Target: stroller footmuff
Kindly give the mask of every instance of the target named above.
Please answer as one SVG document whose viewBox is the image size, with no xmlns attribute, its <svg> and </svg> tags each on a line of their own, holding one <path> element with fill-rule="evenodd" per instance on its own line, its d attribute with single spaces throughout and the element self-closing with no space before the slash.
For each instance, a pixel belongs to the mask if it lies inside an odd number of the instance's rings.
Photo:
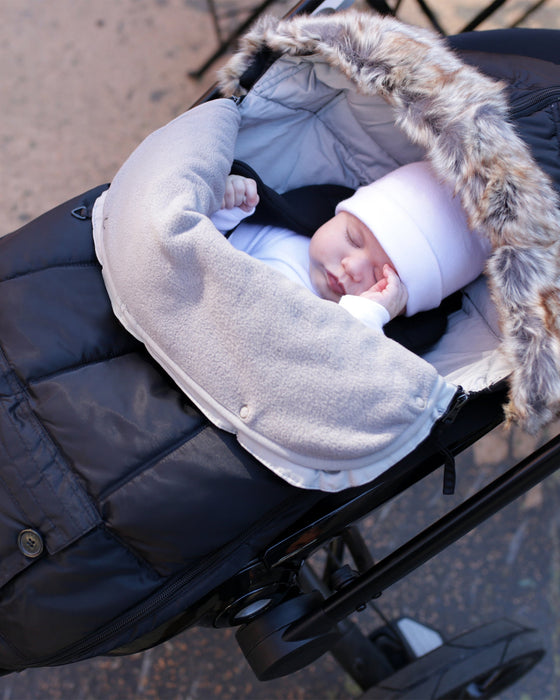
<svg viewBox="0 0 560 700">
<path fill-rule="evenodd" d="M 430 673 L 447 692 L 475 681 L 462 675 L 441 681 L 443 656 L 466 648 L 478 668 L 481 647 L 501 658 L 483 676 L 513 680 L 539 660 L 542 651 L 532 632 L 515 625 L 491 626 L 447 646 L 431 631 L 414 629 L 433 644 L 413 651 L 410 623 L 364 642 L 347 616 L 432 554 L 439 538 L 441 548 L 555 468 L 553 447 L 510 476 L 507 494 L 492 507 L 492 489 L 375 568 L 353 524 L 443 464 L 451 481 L 454 456 L 503 419 L 502 405 L 509 390 L 510 412 L 534 429 L 556 410 L 556 380 L 548 382 L 557 360 L 555 245 L 549 239 L 559 220 L 554 186 L 543 170 L 558 176 L 548 144 L 535 135 L 531 154 L 520 136 L 530 140 L 534 125 L 552 121 L 557 67 L 540 60 L 518 58 L 519 73 L 509 60 L 471 52 L 465 57 L 493 78 L 468 67 L 433 35 L 386 20 L 352 13 L 259 26 L 228 69 L 222 90 L 240 93 L 253 55 L 277 58 L 242 99 L 214 98 L 188 111 L 143 142 L 111 182 L 67 203 L 0 240 L 0 322 L 2 494 L 0 667 L 4 672 L 67 663 L 97 655 L 130 653 L 146 649 L 192 625 L 239 626 L 239 641 L 260 679 L 290 673 L 329 649 L 351 670 L 345 649 L 365 646 L 377 666 L 374 677 L 361 677 L 364 689 L 391 677 L 383 692 L 407 697 L 411 672 Z M 422 358 L 234 249 L 210 222 L 234 159 L 247 163 L 278 193 L 327 182 L 355 188 L 407 162 L 424 158 L 457 188 L 473 222 L 491 238 L 495 251 L 488 281 L 480 277 L 462 293 L 461 307 L 450 312 L 446 332 Z M 310 554 L 332 540 L 329 576 L 322 583 L 305 563 Z M 337 547 L 351 551 L 351 568 L 335 555 Z M 90 216 L 95 204 L 95 248 Z M 527 467 L 540 469 L 526 479 Z"/>
</svg>

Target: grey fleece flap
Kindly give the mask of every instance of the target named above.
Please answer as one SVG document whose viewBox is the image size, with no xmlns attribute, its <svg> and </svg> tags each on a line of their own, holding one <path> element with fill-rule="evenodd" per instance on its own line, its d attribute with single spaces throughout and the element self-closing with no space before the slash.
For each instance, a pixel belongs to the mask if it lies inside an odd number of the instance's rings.
<svg viewBox="0 0 560 700">
<path fill-rule="evenodd" d="M 240 443 L 283 478 L 299 486 L 335 490 L 367 481 L 403 457 L 426 436 L 451 399 L 455 388 L 445 383 L 433 367 L 379 333 L 369 330 L 332 302 L 321 300 L 265 265 L 234 249 L 207 218 L 219 207 L 233 155 L 240 118 L 234 102 L 222 99 L 196 107 L 148 137 L 121 168 L 105 197 L 96 207 L 96 246 L 115 313 L 208 417 L 223 429 L 236 433 Z"/>
</svg>

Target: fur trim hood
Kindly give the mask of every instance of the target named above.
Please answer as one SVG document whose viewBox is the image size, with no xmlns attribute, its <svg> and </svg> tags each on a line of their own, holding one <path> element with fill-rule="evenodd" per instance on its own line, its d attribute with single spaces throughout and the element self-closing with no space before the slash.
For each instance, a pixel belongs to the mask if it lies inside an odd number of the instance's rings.
<svg viewBox="0 0 560 700">
<path fill-rule="evenodd" d="M 557 197 L 549 177 L 542 171 L 508 119 L 508 105 L 503 85 L 462 62 L 435 32 L 405 25 L 394 19 L 351 10 L 327 16 L 299 17 L 284 21 L 264 17 L 244 39 L 240 50 L 221 72 L 221 90 L 227 96 L 246 94 L 240 80 L 256 54 L 272 52 L 277 55 L 304 56 L 330 64 L 354 83 L 361 94 L 381 96 L 394 109 L 395 123 L 413 143 L 423 147 L 438 176 L 447 181 L 461 198 L 470 226 L 488 237 L 494 250 L 486 266 L 493 297 L 499 311 L 503 350 L 511 367 L 509 403 L 505 415 L 533 433 L 560 412 L 560 299 L 559 286 L 560 216 Z"/>
</svg>

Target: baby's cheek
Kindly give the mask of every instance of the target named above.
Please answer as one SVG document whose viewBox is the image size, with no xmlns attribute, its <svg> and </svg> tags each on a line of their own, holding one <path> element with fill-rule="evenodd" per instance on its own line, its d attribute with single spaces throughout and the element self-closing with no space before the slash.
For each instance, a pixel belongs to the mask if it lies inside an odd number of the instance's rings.
<svg viewBox="0 0 560 700">
<path fill-rule="evenodd" d="M 310 281 L 313 288 L 319 295 L 321 291 L 318 284 L 318 273 L 316 268 L 311 264 L 310 263 L 309 270 Z"/>
</svg>

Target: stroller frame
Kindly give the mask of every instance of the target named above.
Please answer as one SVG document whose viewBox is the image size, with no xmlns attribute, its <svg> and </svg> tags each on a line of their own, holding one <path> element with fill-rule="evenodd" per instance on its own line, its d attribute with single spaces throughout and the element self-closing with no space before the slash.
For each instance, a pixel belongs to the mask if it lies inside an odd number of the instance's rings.
<svg viewBox="0 0 560 700">
<path fill-rule="evenodd" d="M 393 697 L 377 693 L 388 676 L 393 676 L 395 668 L 375 643 L 376 632 L 366 636 L 348 616 L 362 611 L 388 588 L 401 580 L 557 470 L 560 453 L 560 434 L 554 438 L 378 562 L 374 562 L 355 522 L 406 490 L 442 465 L 442 451 L 448 460 L 459 454 L 503 421 L 501 406 L 506 397 L 503 386 L 490 393 L 458 406 L 455 418 L 449 421 L 440 435 L 440 452 L 434 452 L 433 445 L 422 445 L 400 465 L 397 479 L 378 479 L 371 487 L 333 508 L 332 503 L 322 512 L 321 504 L 263 552 L 262 557 L 242 572 L 244 580 L 252 583 L 239 594 L 239 580 L 236 576 L 211 594 L 215 605 L 209 610 L 206 601 L 201 601 L 197 620 L 216 627 L 244 623 L 237 633 L 238 642 L 257 677 L 265 681 L 295 672 L 328 651 L 363 690 L 372 689 L 373 695 L 366 693 L 363 697 Z M 478 684 L 487 699 L 517 680 L 544 656 L 537 633 L 526 628 L 501 629 L 498 623 L 496 640 L 490 634 L 491 644 L 499 643 L 509 647 L 511 638 L 522 637 L 527 645 L 514 660 L 504 657 L 502 669 L 492 667 Z M 401 653 L 396 670 L 409 664 L 416 658 L 397 629 L 390 625 L 389 635 Z M 327 562 L 322 576 L 315 573 L 308 559 L 321 547 L 328 548 Z M 345 548 L 350 553 L 355 569 L 343 563 Z M 464 687 L 471 685 L 480 668 L 472 668 L 473 676 L 463 683 Z M 479 630 L 483 639 L 494 629 L 492 624 Z M 398 694 L 394 697 L 424 697 L 414 695 Z M 472 429 L 468 435 L 461 431 L 468 426 Z M 479 423 L 473 427 L 474 415 L 479 417 Z"/>
</svg>

